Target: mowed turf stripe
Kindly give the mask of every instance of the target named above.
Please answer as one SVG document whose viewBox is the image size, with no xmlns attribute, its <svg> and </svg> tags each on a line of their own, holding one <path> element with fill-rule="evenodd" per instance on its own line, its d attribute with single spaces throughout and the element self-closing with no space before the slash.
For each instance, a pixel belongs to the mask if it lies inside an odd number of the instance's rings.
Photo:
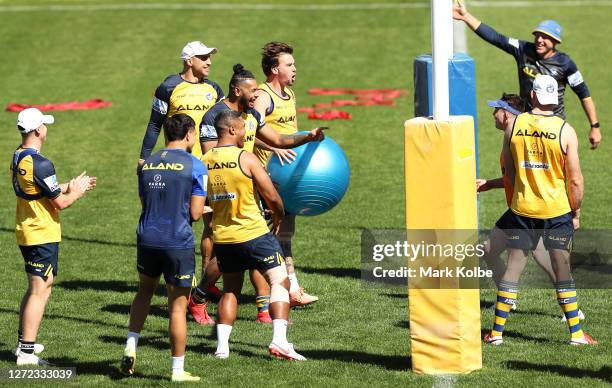
<svg viewBox="0 0 612 388">
<path fill-rule="evenodd" d="M 0 7 L 0 12 L 62 11 L 105 11 L 128 10 L 240 10 L 263 11 L 277 10 L 298 11 L 331 11 L 364 10 L 404 9 L 429 8 L 430 2 L 417 2 L 413 3 L 346 4 L 225 4 L 221 3 L 201 4 L 191 4 L 181 3 L 177 4 L 165 3 L 145 3 L 111 4 L 71 5 L 12 5 Z M 569 0 L 556 2 L 542 1 L 470 1 L 470 7 L 477 8 L 486 8 L 490 7 L 503 8 L 531 8 L 552 6 L 557 7 L 612 6 L 612 0 L 593 0 L 589 1 Z"/>
</svg>

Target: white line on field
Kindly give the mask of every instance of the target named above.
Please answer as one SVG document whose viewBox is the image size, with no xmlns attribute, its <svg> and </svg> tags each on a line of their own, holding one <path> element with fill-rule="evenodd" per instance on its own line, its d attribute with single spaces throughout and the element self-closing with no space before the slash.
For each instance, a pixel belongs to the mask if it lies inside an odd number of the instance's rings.
<svg viewBox="0 0 612 388">
<path fill-rule="evenodd" d="M 185 3 L 137 3 L 113 4 L 65 5 L 0 5 L 0 12 L 63 11 L 105 11 L 158 10 L 235 10 L 268 11 L 274 10 L 285 11 L 334 11 L 367 10 L 404 9 L 429 8 L 430 2 L 415 2 L 411 3 L 389 3 L 359 4 L 355 3 L 339 4 L 241 4 L 211 3 L 207 4 L 195 3 L 191 4 Z M 608 7 L 612 6 L 612 0 L 570 0 L 548 1 L 483 1 L 471 0 L 468 5 L 473 8 L 484 8 L 488 7 L 505 8 L 559 7 L 573 7 L 596 6 Z"/>
<path fill-rule="evenodd" d="M 432 385 L 432 388 L 453 388 L 457 379 L 457 375 L 451 374 L 445 374 L 441 375 L 437 375 L 434 377 L 434 381 Z"/>
</svg>

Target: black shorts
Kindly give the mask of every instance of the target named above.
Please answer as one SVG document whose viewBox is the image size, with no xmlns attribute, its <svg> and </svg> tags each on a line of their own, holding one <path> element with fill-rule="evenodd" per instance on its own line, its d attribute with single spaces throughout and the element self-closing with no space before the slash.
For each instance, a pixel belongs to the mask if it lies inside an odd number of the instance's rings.
<svg viewBox="0 0 612 388">
<path fill-rule="evenodd" d="M 263 271 L 280 266 L 284 260 L 281 248 L 277 240 L 273 234 L 270 232 L 259 237 L 242 243 L 228 244 L 215 244 L 215 249 L 220 271 L 224 273 L 241 272 L 246 270 L 255 269 Z"/>
<path fill-rule="evenodd" d="M 58 259 L 59 243 L 51 243 L 28 246 L 19 246 L 20 249 L 25 262 L 25 272 L 32 275 L 41 277 L 46 281 L 50 273 L 52 273 L 54 277 L 57 276 L 58 270 Z"/>
<path fill-rule="evenodd" d="M 504 231 L 506 236 L 507 247 L 513 249 L 532 250 L 536 249 L 539 239 L 543 239 L 544 246 L 547 250 L 556 249 L 570 251 L 574 232 L 571 213 L 548 219 L 538 219 L 518 215 L 508 209 L 496 223 L 496 226 Z"/>
<path fill-rule="evenodd" d="M 194 279 L 195 269 L 195 252 L 193 248 L 185 249 L 157 249 L 137 246 L 137 266 L 138 272 L 153 278 L 157 278 L 163 273 L 166 284 L 170 284 L 180 287 L 192 287 Z"/>
</svg>

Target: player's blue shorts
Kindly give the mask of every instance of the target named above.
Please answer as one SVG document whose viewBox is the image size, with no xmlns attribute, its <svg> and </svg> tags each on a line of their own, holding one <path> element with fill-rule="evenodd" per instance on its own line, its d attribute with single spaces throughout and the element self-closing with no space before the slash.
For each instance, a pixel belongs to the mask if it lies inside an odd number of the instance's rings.
<svg viewBox="0 0 612 388">
<path fill-rule="evenodd" d="M 284 260 L 281 248 L 275 236 L 270 232 L 259 237 L 242 243 L 228 244 L 215 244 L 215 249 L 220 271 L 224 273 L 240 272 L 252 269 L 257 269 L 263 272 L 281 265 Z"/>
<path fill-rule="evenodd" d="M 505 232 L 507 247 L 513 249 L 532 250 L 536 249 L 539 239 L 542 238 L 546 250 L 555 249 L 570 251 L 574 232 L 571 213 L 548 219 L 538 219 L 518 215 L 508 209 L 496 223 L 496 226 Z"/>
<path fill-rule="evenodd" d="M 28 246 L 19 246 L 20 249 L 25 262 L 25 272 L 32 275 L 41 277 L 46 281 L 50 273 L 52 273 L 54 277 L 57 276 L 58 270 L 58 261 L 59 243 L 51 243 Z"/>
<path fill-rule="evenodd" d="M 187 249 L 157 249 L 137 246 L 137 268 L 139 272 L 150 277 L 157 278 L 163 273 L 166 284 L 170 284 L 180 287 L 192 287 L 194 279 L 195 269 L 195 252 L 193 248 Z"/>
</svg>

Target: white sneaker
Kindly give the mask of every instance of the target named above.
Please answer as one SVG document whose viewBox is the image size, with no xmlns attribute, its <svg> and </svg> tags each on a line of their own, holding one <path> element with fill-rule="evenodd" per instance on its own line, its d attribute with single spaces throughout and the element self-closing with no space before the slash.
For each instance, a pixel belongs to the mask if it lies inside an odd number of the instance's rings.
<svg viewBox="0 0 612 388">
<path fill-rule="evenodd" d="M 269 354 L 278 358 L 283 358 L 289 360 L 306 361 L 306 358 L 296 352 L 293 347 L 293 344 L 289 343 L 284 348 L 276 344 L 272 343 L 269 346 Z"/>
<path fill-rule="evenodd" d="M 28 354 L 21 352 L 20 351 L 17 357 L 16 364 L 16 365 L 20 366 L 29 365 L 48 366 L 51 365 L 50 363 L 34 354 Z"/>
<path fill-rule="evenodd" d="M 34 354 L 39 354 L 43 352 L 45 348 L 44 349 L 44 345 L 36 343 L 34 345 Z M 20 344 L 18 343 L 15 349 L 14 354 L 16 356 L 18 356 L 20 352 Z"/>
<path fill-rule="evenodd" d="M 227 351 L 223 351 L 217 350 L 214 355 L 216 356 L 214 357 L 221 359 L 225 359 L 229 358 L 229 350 Z"/>
<path fill-rule="evenodd" d="M 585 316 L 583 312 L 579 309 L 578 314 L 579 320 L 584 320 L 585 318 Z M 561 319 L 562 322 L 566 322 L 567 320 L 566 316 L 564 314 Z"/>
</svg>

